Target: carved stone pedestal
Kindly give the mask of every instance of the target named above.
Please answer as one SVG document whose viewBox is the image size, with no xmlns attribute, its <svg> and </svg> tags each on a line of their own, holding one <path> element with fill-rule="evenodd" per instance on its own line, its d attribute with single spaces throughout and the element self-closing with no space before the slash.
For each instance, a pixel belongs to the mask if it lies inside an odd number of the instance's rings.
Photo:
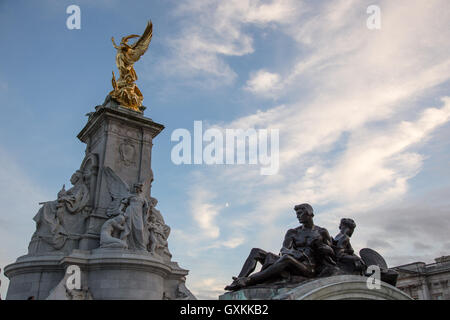
<svg viewBox="0 0 450 320">
<path fill-rule="evenodd" d="M 135 111 L 122 107 L 108 97 L 103 106 L 96 106 L 96 112 L 90 115 L 88 122 L 78 135 L 79 139 L 86 144 L 86 155 L 94 154 L 98 162 L 98 177 L 92 189 L 92 205 L 95 209 L 86 222 L 86 231 L 80 242 L 79 248 L 83 250 L 90 250 L 99 246 L 99 237 L 100 229 L 107 218 L 106 211 L 111 201 L 111 196 L 108 190 L 108 185 L 102 169 L 106 167 L 110 168 L 126 183 L 130 186 L 137 182 L 144 182 L 143 193 L 149 202 L 151 191 L 151 183 L 153 179 L 153 173 L 151 167 L 151 158 L 153 139 L 164 129 L 163 125 L 157 123 Z"/>
<path fill-rule="evenodd" d="M 66 300 L 73 296 L 73 290 L 66 290 L 66 283 L 69 277 L 64 273 L 68 266 L 75 265 L 81 269 L 81 287 L 78 291 L 88 293 L 90 298 L 98 300 L 123 299 L 153 300 L 168 299 L 196 299 L 185 286 L 185 277 L 189 271 L 180 268 L 176 262 L 166 263 L 159 257 L 146 252 L 132 252 L 128 250 L 112 249 L 96 249 L 91 251 L 74 250 L 71 255 L 24 256 L 19 258 L 16 263 L 8 266 L 5 270 L 6 274 L 11 278 L 7 299 L 22 300 L 31 297 L 38 299 L 51 299 Z M 62 288 L 57 294 L 53 293 L 58 287 Z"/>
<path fill-rule="evenodd" d="M 108 96 L 103 105 L 97 106 L 89 116 L 87 123 L 78 135 L 79 139 L 86 144 L 86 155 L 80 167 L 71 178 L 72 188 L 60 190 L 55 201 L 44 202 L 35 217 L 36 229 L 30 242 L 28 254 L 18 258 L 16 262 L 5 268 L 5 274 L 11 281 L 6 299 L 26 299 L 30 297 L 37 299 L 67 299 L 75 297 L 87 297 L 95 299 L 196 299 L 184 285 L 188 271 L 179 267 L 177 263 L 172 261 L 167 242 L 170 230 L 156 206 L 157 200 L 151 197 L 151 184 L 153 180 L 151 165 L 151 153 L 154 139 L 165 127 L 137 112 L 120 106 Z M 69 265 L 77 265 L 81 270 L 83 288 L 78 292 L 65 292 L 66 270 Z"/>
</svg>

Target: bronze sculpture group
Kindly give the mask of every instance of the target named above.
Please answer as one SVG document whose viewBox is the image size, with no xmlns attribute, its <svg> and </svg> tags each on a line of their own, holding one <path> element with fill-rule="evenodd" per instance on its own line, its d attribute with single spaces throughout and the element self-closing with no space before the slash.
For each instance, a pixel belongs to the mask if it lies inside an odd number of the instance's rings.
<svg viewBox="0 0 450 320">
<path fill-rule="evenodd" d="M 340 231 L 333 239 L 327 230 L 314 224 L 313 219 L 314 214 L 313 208 L 307 203 L 294 206 L 297 218 L 301 225 L 296 228 L 287 230 L 279 255 L 268 252 L 258 248 L 253 248 L 245 262 L 238 276 L 233 278 L 233 282 L 224 289 L 232 291 L 256 285 L 273 283 L 274 281 L 295 282 L 301 282 L 313 278 L 346 274 L 367 275 L 366 271 L 370 257 L 377 256 L 381 267 L 381 279 L 395 286 L 397 276 L 395 272 L 382 266 L 384 259 L 371 249 L 363 249 L 367 257 L 365 261 L 354 253 L 350 240 L 356 226 L 354 220 L 347 218 L 342 218 L 339 227 Z M 263 265 L 259 272 L 253 273 L 258 262 Z"/>
</svg>

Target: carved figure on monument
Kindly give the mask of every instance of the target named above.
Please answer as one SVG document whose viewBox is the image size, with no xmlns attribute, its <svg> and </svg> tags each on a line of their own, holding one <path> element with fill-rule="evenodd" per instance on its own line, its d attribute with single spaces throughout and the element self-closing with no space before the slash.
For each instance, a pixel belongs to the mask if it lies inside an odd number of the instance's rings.
<svg viewBox="0 0 450 320">
<path fill-rule="evenodd" d="M 36 230 L 32 237 L 29 248 L 29 254 L 40 252 L 39 244 L 39 240 L 44 240 L 53 250 L 62 250 L 68 238 L 72 238 L 76 239 L 82 231 L 79 223 L 72 223 L 72 219 L 81 220 L 77 217 L 73 218 L 71 216 L 81 213 L 85 208 L 89 200 L 89 189 L 86 182 L 89 181 L 90 173 L 84 173 L 78 169 L 72 176 L 70 181 L 74 186 L 66 191 L 64 184 L 57 196 L 57 200 L 39 203 L 43 205 L 33 219 L 36 223 Z"/>
<path fill-rule="evenodd" d="M 103 225 L 101 229 L 100 238 L 100 247 L 105 248 L 119 248 L 126 249 L 128 248 L 127 239 L 130 231 L 126 222 L 126 217 L 122 214 L 117 216 L 106 221 Z"/>
<path fill-rule="evenodd" d="M 347 273 L 354 274 L 363 275 L 367 267 L 364 262 L 360 257 L 355 254 L 350 242 L 350 239 L 356 227 L 356 224 L 353 219 L 347 218 L 342 218 L 339 227 L 340 231 L 333 240 L 333 248 L 335 252 L 337 261 L 339 267 Z"/>
<path fill-rule="evenodd" d="M 133 186 L 133 191 L 128 197 L 123 200 L 123 202 L 126 206 L 125 216 L 127 217 L 127 224 L 130 231 L 128 238 L 128 245 L 130 249 L 146 251 L 147 249 L 148 240 L 145 222 L 147 220 L 148 206 L 147 200 L 144 198 L 142 193 L 143 189 L 143 183 L 135 183 Z"/>
<path fill-rule="evenodd" d="M 272 253 L 268 253 L 263 250 L 256 248 L 252 249 L 238 277 L 233 277 L 233 282 L 224 290 L 236 290 L 253 285 L 269 282 L 275 278 L 298 277 L 305 279 L 332 273 L 336 270 L 335 254 L 331 247 L 332 240 L 327 230 L 313 224 L 313 208 L 308 204 L 295 205 L 294 209 L 301 226 L 287 231 L 282 247 L 278 256 Z M 261 271 L 251 275 L 255 268 L 258 261 L 263 264 Z"/>
<path fill-rule="evenodd" d="M 114 47 L 117 51 L 116 58 L 116 63 L 120 76 L 117 82 L 113 71 L 112 85 L 113 89 L 109 95 L 123 106 L 138 112 L 144 111 L 142 107 L 143 95 L 135 83 L 138 78 L 133 66 L 147 50 L 151 40 L 153 26 L 151 21 L 149 21 L 143 34 L 139 37 L 139 35 L 131 35 L 123 37 L 118 47 L 114 41 L 114 37 L 111 38 Z M 133 44 L 128 44 L 129 39 L 138 37 L 140 38 Z"/>
<path fill-rule="evenodd" d="M 131 190 L 125 182 L 121 178 L 116 175 L 112 169 L 105 166 L 103 170 L 105 175 L 108 187 L 108 190 L 113 200 L 107 210 L 107 216 L 114 216 L 122 214 L 126 217 L 126 222 L 129 233 L 127 240 L 128 248 L 132 250 L 147 250 L 148 241 L 149 241 L 147 225 L 147 218 L 149 206 L 143 194 L 143 183 L 135 183 Z"/>
<path fill-rule="evenodd" d="M 89 190 L 86 181 L 90 178 L 86 173 L 85 175 L 78 169 L 72 176 L 70 180 L 74 187 L 66 191 L 64 184 L 62 190 L 58 194 L 58 204 L 65 207 L 66 210 L 71 213 L 75 213 L 81 211 L 86 205 L 89 199 Z"/>
<path fill-rule="evenodd" d="M 170 259 L 172 255 L 169 251 L 167 238 L 168 239 L 170 232 L 170 226 L 166 225 L 162 215 L 158 209 L 156 209 L 157 202 L 158 202 L 156 198 L 151 197 L 150 204 L 149 216 L 148 227 L 150 235 L 149 240 L 149 251 L 161 255 L 165 255 Z"/>
</svg>

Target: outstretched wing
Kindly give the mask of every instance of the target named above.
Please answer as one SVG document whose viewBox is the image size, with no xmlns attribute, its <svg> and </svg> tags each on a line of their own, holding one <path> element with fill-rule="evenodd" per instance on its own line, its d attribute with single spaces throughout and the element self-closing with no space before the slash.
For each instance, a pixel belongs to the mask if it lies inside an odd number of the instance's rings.
<svg viewBox="0 0 450 320">
<path fill-rule="evenodd" d="M 119 209 L 121 200 L 129 195 L 130 190 L 128 185 L 118 176 L 115 173 L 110 167 L 103 167 L 103 173 L 105 177 L 107 183 L 107 187 L 110 194 L 112 200 L 106 212 L 108 216 L 115 215 Z"/>
<path fill-rule="evenodd" d="M 150 168 L 150 177 L 147 179 L 149 180 L 139 181 L 143 183 L 143 194 L 147 199 L 148 201 L 150 198 L 150 193 L 151 187 L 153 180 L 153 172 Z"/>
<path fill-rule="evenodd" d="M 132 45 L 131 46 L 132 49 L 130 53 L 130 57 L 134 62 L 138 61 L 141 56 L 146 52 L 150 43 L 152 36 L 152 32 L 153 26 L 151 21 L 149 21 L 144 32 L 140 38 Z"/>
</svg>

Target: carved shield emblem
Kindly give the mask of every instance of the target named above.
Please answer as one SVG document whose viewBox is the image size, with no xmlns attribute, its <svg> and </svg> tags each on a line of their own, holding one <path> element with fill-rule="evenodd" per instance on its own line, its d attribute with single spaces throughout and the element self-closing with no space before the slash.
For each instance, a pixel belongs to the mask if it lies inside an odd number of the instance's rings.
<svg viewBox="0 0 450 320">
<path fill-rule="evenodd" d="M 129 141 L 127 140 L 120 144 L 119 149 L 120 157 L 123 163 L 127 166 L 134 165 L 135 163 L 135 154 L 136 154 L 134 145 Z"/>
</svg>

